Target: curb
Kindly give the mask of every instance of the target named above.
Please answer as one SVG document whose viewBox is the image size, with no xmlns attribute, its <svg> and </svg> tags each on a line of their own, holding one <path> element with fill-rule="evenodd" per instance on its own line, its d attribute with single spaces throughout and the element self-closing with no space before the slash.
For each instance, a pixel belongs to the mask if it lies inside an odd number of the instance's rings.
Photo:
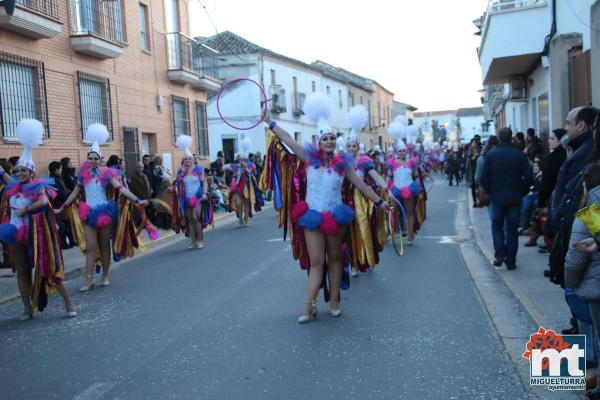
<svg viewBox="0 0 600 400">
<path fill-rule="evenodd" d="M 171 239 L 174 243 L 180 240 L 184 240 L 186 236 L 177 235 L 174 231 L 169 231 L 168 233 L 154 241 L 144 241 L 143 243 L 146 247 L 147 252 L 141 253 L 137 253 L 134 257 L 128 258 L 118 263 L 111 262 L 111 266 L 124 264 L 132 260 L 136 257 L 142 257 L 148 255 L 150 250 Z M 64 282 L 66 282 L 77 278 L 83 275 L 85 267 L 85 265 L 77 267 L 65 272 Z M 0 306 L 20 297 L 18 290 L 14 293 L 0 297 Z M 230 212 L 224 214 L 220 214 L 214 217 L 214 223 L 223 221 L 234 218 L 236 213 Z M 263 206 L 263 211 L 272 208 L 272 205 Z"/>
<path fill-rule="evenodd" d="M 535 322 L 540 326 L 548 326 L 547 322 L 543 314 L 535 304 L 523 290 L 519 286 L 516 282 L 514 276 L 507 270 L 494 267 L 495 273 L 499 276 Z M 474 216 L 473 214 L 472 199 L 468 196 L 468 205 L 469 221 L 473 231 L 476 243 L 481 251 L 493 266 L 494 259 L 492 250 L 485 244 L 480 228 L 473 223 Z"/>
</svg>

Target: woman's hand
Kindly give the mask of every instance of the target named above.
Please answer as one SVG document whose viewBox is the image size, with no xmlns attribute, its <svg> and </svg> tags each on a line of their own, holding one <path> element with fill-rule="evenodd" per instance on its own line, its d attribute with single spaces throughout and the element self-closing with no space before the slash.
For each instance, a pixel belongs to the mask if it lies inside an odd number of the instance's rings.
<svg viewBox="0 0 600 400">
<path fill-rule="evenodd" d="M 149 201 L 147 200 L 141 200 L 137 203 L 141 206 L 145 207 L 149 205 Z"/>
<path fill-rule="evenodd" d="M 21 217 L 27 213 L 27 209 L 25 208 L 18 208 L 20 209 L 16 209 L 15 214 L 19 217 Z"/>
<path fill-rule="evenodd" d="M 587 238 L 573 244 L 573 247 L 575 250 L 587 253 L 592 253 L 598 251 L 598 246 L 594 238 Z"/>
<path fill-rule="evenodd" d="M 389 212 L 391 210 L 391 206 L 390 205 L 387 201 L 383 201 L 383 202 L 380 206 L 380 208 L 382 208 L 387 212 Z"/>
</svg>

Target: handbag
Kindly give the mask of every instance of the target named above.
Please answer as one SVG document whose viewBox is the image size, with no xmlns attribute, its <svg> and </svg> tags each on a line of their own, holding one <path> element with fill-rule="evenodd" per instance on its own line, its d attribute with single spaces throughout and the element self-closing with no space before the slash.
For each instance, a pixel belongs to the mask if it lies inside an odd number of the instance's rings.
<svg viewBox="0 0 600 400">
<path fill-rule="evenodd" d="M 490 197 L 487 193 L 485 189 L 480 185 L 478 185 L 476 194 L 477 196 L 477 201 L 479 206 L 481 207 L 486 206 L 490 204 Z"/>
</svg>

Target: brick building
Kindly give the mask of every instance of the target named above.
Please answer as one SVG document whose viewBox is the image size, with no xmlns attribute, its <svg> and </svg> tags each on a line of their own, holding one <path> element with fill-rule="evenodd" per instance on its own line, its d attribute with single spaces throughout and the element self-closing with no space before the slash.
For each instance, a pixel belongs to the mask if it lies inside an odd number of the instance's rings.
<svg viewBox="0 0 600 400">
<path fill-rule="evenodd" d="M 15 126 L 21 118 L 37 118 L 44 123 L 46 130 L 44 144 L 34 151 L 34 159 L 44 172 L 49 162 L 67 156 L 77 165 L 84 161 L 89 143 L 85 140 L 85 128 L 96 121 L 105 124 L 112 134 L 108 144 L 102 150 L 104 155 L 117 154 L 124 157 L 129 168 L 145 153 L 162 155 L 168 168 L 176 167 L 183 153 L 173 145 L 178 134 L 188 134 L 194 138 L 194 149 L 204 163 L 208 162 L 208 137 L 206 119 L 206 94 L 221 87 L 217 75 L 215 54 L 212 50 L 189 37 L 190 27 L 187 0 L 16 0 L 16 9 L 11 16 L 0 6 L 0 157 L 20 155 L 20 146 L 15 139 Z"/>
</svg>

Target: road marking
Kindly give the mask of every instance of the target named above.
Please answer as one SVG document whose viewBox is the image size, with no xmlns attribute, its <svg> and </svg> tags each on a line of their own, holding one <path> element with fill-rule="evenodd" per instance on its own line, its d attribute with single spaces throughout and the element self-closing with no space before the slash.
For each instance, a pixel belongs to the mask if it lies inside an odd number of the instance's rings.
<svg viewBox="0 0 600 400">
<path fill-rule="evenodd" d="M 74 397 L 73 400 L 96 400 L 100 398 L 105 394 L 113 387 L 116 385 L 116 382 L 96 382 L 79 394 Z"/>
<path fill-rule="evenodd" d="M 265 240 L 268 242 L 279 242 L 283 241 L 283 237 L 278 237 L 280 238 L 276 238 Z"/>
</svg>

